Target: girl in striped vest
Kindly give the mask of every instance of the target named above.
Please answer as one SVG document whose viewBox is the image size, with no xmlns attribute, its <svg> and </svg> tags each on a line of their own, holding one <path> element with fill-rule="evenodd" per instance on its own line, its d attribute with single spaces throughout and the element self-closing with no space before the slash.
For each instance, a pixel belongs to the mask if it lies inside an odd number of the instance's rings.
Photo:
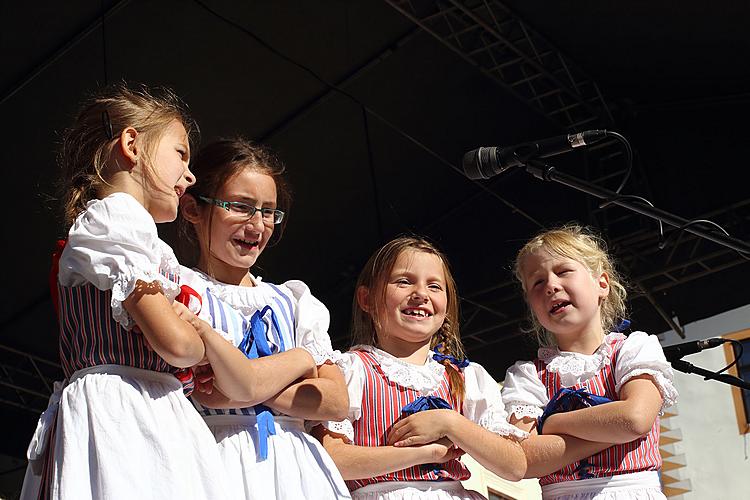
<svg viewBox="0 0 750 500">
<path fill-rule="evenodd" d="M 532 239 L 517 253 L 515 273 L 523 288 L 533 324 L 542 344 L 536 360 L 517 363 L 508 370 L 502 394 L 513 423 L 532 435 L 522 444 L 528 460 L 527 477 L 539 477 L 544 499 L 663 499 L 658 472 L 662 464 L 659 449 L 659 414 L 677 400 L 672 371 L 656 338 L 643 332 L 633 332 L 627 337 L 620 332 L 629 322 L 616 323 L 624 317 L 626 292 L 601 239 L 579 226 L 571 225 L 541 233 Z"/>
<path fill-rule="evenodd" d="M 66 221 L 73 224 L 60 259 L 57 280 L 61 362 L 66 380 L 53 395 L 29 447 L 29 463 L 22 498 L 84 499 L 186 499 L 227 498 L 219 458 L 210 432 L 184 396 L 182 386 L 175 373 L 204 359 L 204 345 L 194 328 L 177 315 L 172 302 L 179 292 L 179 265 L 171 248 L 157 235 L 156 224 L 175 220 L 180 198 L 195 180 L 189 168 L 191 133 L 196 129 L 178 98 L 166 89 L 128 88 L 123 84 L 103 89 L 84 103 L 71 128 L 66 131 L 60 157 L 66 191 L 64 196 Z"/>
<path fill-rule="evenodd" d="M 186 239 L 200 251 L 195 269 L 182 268 L 181 279 L 201 296 L 202 306 L 196 324 L 204 339 L 214 377 L 212 389 L 203 390 L 204 375 L 197 370 L 198 389 L 191 398 L 214 435 L 228 479 L 231 499 L 349 499 L 349 492 L 333 462 L 317 440 L 305 432 L 305 421 L 343 418 L 349 403 L 342 373 L 334 363 L 328 330 L 329 312 L 302 281 L 292 280 L 276 285 L 249 272 L 272 239 L 278 241 L 288 217 L 290 198 L 282 163 L 264 147 L 239 139 L 216 141 L 200 150 L 193 167 L 200 179 L 180 201 Z"/>
<path fill-rule="evenodd" d="M 403 237 L 389 242 L 371 257 L 358 278 L 353 308 L 353 348 L 338 360 L 347 380 L 350 405 L 347 419 L 316 428 L 317 433 L 339 468 L 355 499 L 399 499 L 403 498 L 464 499 L 485 498 L 476 492 L 465 490 L 460 482 L 471 475 L 459 459 L 464 452 L 469 454 L 487 468 L 506 479 L 519 480 L 525 473 L 525 457 L 517 441 L 528 435 L 508 423 L 499 387 L 482 366 L 464 359 L 458 328 L 458 295 L 446 259 L 433 245 L 421 238 Z"/>
</svg>

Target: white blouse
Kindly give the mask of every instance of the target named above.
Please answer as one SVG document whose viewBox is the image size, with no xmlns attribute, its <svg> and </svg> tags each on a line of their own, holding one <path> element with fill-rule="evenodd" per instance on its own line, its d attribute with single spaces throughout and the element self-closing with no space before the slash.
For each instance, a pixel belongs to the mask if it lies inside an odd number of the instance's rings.
<svg viewBox="0 0 750 500">
<path fill-rule="evenodd" d="M 561 351 L 555 347 L 544 347 L 539 349 L 538 358 L 546 363 L 549 371 L 559 375 L 562 386 L 569 387 L 581 384 L 597 375 L 605 366 L 610 364 L 613 353 L 612 343 L 624 339 L 614 371 L 616 385 L 615 390 L 619 393 L 621 387 L 632 378 L 644 374 L 652 377 L 662 396 L 663 400 L 661 411 L 675 403 L 678 395 L 673 383 L 673 371 L 666 359 L 657 338 L 644 332 L 633 332 L 627 337 L 620 333 L 609 333 L 597 350 L 591 355 Z M 519 361 L 509 368 L 506 374 L 502 395 L 509 415 L 515 414 L 517 418 L 528 417 L 536 418 L 540 416 L 549 401 L 547 390 L 538 375 L 534 361 Z"/>
<path fill-rule="evenodd" d="M 154 219 L 139 202 L 129 194 L 120 192 L 87 203 L 86 210 L 77 217 L 69 232 L 67 243 L 60 258 L 58 280 L 61 285 L 67 287 L 79 286 L 90 283 L 100 290 L 112 290 L 111 305 L 113 318 L 126 329 L 132 328 L 135 323 L 121 304 L 134 290 L 138 279 L 148 283 L 158 281 L 163 292 L 170 302 L 180 292 L 176 281 L 179 274 L 179 265 L 171 247 L 159 238 Z"/>
<path fill-rule="evenodd" d="M 527 438 L 528 434 L 507 422 L 507 415 L 498 384 L 482 366 L 476 363 L 470 363 L 463 371 L 465 383 L 465 395 L 462 413 L 466 418 L 492 432 L 521 440 Z M 352 350 L 363 350 L 372 354 L 389 380 L 401 386 L 411 388 L 426 396 L 436 391 L 444 379 L 445 366 L 432 359 L 433 351 L 429 352 L 428 358 L 424 365 L 419 366 L 403 361 L 376 347 L 367 345 L 352 346 Z M 342 370 L 346 380 L 350 405 L 347 419 L 340 422 L 323 422 L 326 428 L 344 436 L 351 442 L 355 438 L 352 423 L 362 417 L 362 401 L 366 374 L 364 365 L 360 357 L 352 352 L 337 353 L 336 362 Z"/>
<path fill-rule="evenodd" d="M 202 295 L 209 289 L 212 295 L 235 309 L 242 315 L 249 318 L 256 311 L 279 300 L 289 300 L 294 320 L 293 344 L 306 350 L 311 354 L 319 366 L 333 360 L 333 350 L 328 332 L 330 317 L 328 310 L 323 303 L 313 296 L 306 284 L 298 280 L 293 280 L 277 285 L 263 282 L 261 278 L 252 277 L 257 286 L 251 287 L 226 284 L 216 280 L 198 270 L 181 267 L 181 283 L 186 284 Z M 204 307 L 198 316 L 212 324 L 208 307 Z M 242 338 L 233 338 L 233 344 L 238 345 Z"/>
</svg>

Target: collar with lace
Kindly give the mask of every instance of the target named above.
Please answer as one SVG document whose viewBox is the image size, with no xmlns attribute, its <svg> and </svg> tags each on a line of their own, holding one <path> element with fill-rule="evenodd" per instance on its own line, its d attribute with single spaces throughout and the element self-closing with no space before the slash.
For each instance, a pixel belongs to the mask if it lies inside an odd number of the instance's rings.
<svg viewBox="0 0 750 500">
<path fill-rule="evenodd" d="M 415 390 L 424 395 L 429 395 L 438 389 L 444 378 L 445 367 L 432 359 L 433 352 L 429 351 L 427 359 L 424 365 L 415 365 L 399 359 L 384 351 L 374 346 L 366 345 L 356 345 L 351 350 L 360 350 L 368 352 L 374 357 L 389 380 L 398 384 Z"/>
<path fill-rule="evenodd" d="M 571 387 L 591 379 L 603 368 L 610 363 L 614 345 L 617 341 L 624 340 L 626 336 L 618 332 L 612 332 L 605 336 L 602 343 L 593 354 L 589 355 L 573 352 L 561 351 L 556 347 L 543 347 L 538 350 L 538 358 L 546 364 L 549 371 L 558 374 L 563 387 Z"/>
</svg>

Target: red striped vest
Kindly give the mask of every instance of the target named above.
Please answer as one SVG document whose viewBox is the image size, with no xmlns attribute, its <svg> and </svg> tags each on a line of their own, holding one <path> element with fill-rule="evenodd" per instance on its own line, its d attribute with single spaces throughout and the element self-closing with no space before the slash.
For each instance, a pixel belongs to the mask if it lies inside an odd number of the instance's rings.
<svg viewBox="0 0 750 500">
<path fill-rule="evenodd" d="M 661 469 L 662 461 L 658 446 L 659 438 L 659 418 L 657 418 L 649 433 L 644 437 L 628 443 L 615 445 L 587 459 L 573 463 L 551 474 L 540 478 L 540 485 L 598 477 L 605 477 L 622 474 Z M 616 383 L 614 374 L 620 350 L 625 339 L 613 341 L 611 362 L 603 367 L 596 376 L 570 388 L 575 389 L 583 388 L 592 394 L 608 397 L 613 400 L 619 399 L 615 389 Z M 550 399 L 562 386 L 558 374 L 547 370 L 547 364 L 537 358 L 534 362 L 540 379 L 546 387 Z"/>
<path fill-rule="evenodd" d="M 400 418 L 402 408 L 423 395 L 439 396 L 456 408 L 456 400 L 451 396 L 448 375 L 446 374 L 437 390 L 430 394 L 421 394 L 413 389 L 401 386 L 389 380 L 373 355 L 365 351 L 352 351 L 361 358 L 365 371 L 365 377 L 360 418 L 353 423 L 354 431 L 354 444 L 361 446 L 387 446 L 387 434 L 392 425 Z M 346 481 L 347 486 L 353 491 L 366 485 L 388 481 L 424 481 L 447 480 L 464 480 L 470 477 L 468 469 L 458 460 L 452 460 L 440 465 L 447 473 L 447 477 L 440 477 L 428 467 L 413 466 L 406 469 L 371 478 Z"/>
</svg>

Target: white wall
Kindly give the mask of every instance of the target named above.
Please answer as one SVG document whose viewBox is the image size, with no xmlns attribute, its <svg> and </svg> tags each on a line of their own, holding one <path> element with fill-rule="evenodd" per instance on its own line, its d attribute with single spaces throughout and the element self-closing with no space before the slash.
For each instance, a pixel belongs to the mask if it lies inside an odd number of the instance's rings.
<svg viewBox="0 0 750 500">
<path fill-rule="evenodd" d="M 750 498 L 750 435 L 739 435 L 730 385 L 714 381 L 705 381 L 698 375 L 675 372 L 675 384 L 680 395 L 677 407 L 678 415 L 669 419 L 669 427 L 681 433 L 682 440 L 674 444 L 674 451 L 678 454 L 683 454 L 686 466 L 672 475 L 689 481 L 691 491 L 678 498 L 689 500 Z M 658 334 L 665 346 L 687 341 L 719 336 L 750 328 L 750 304 L 706 319 L 683 325 L 687 339 L 682 339 L 672 330 Z M 683 359 L 697 366 L 711 370 L 719 370 L 726 365 L 724 351 L 720 346 L 687 356 Z"/>
</svg>

